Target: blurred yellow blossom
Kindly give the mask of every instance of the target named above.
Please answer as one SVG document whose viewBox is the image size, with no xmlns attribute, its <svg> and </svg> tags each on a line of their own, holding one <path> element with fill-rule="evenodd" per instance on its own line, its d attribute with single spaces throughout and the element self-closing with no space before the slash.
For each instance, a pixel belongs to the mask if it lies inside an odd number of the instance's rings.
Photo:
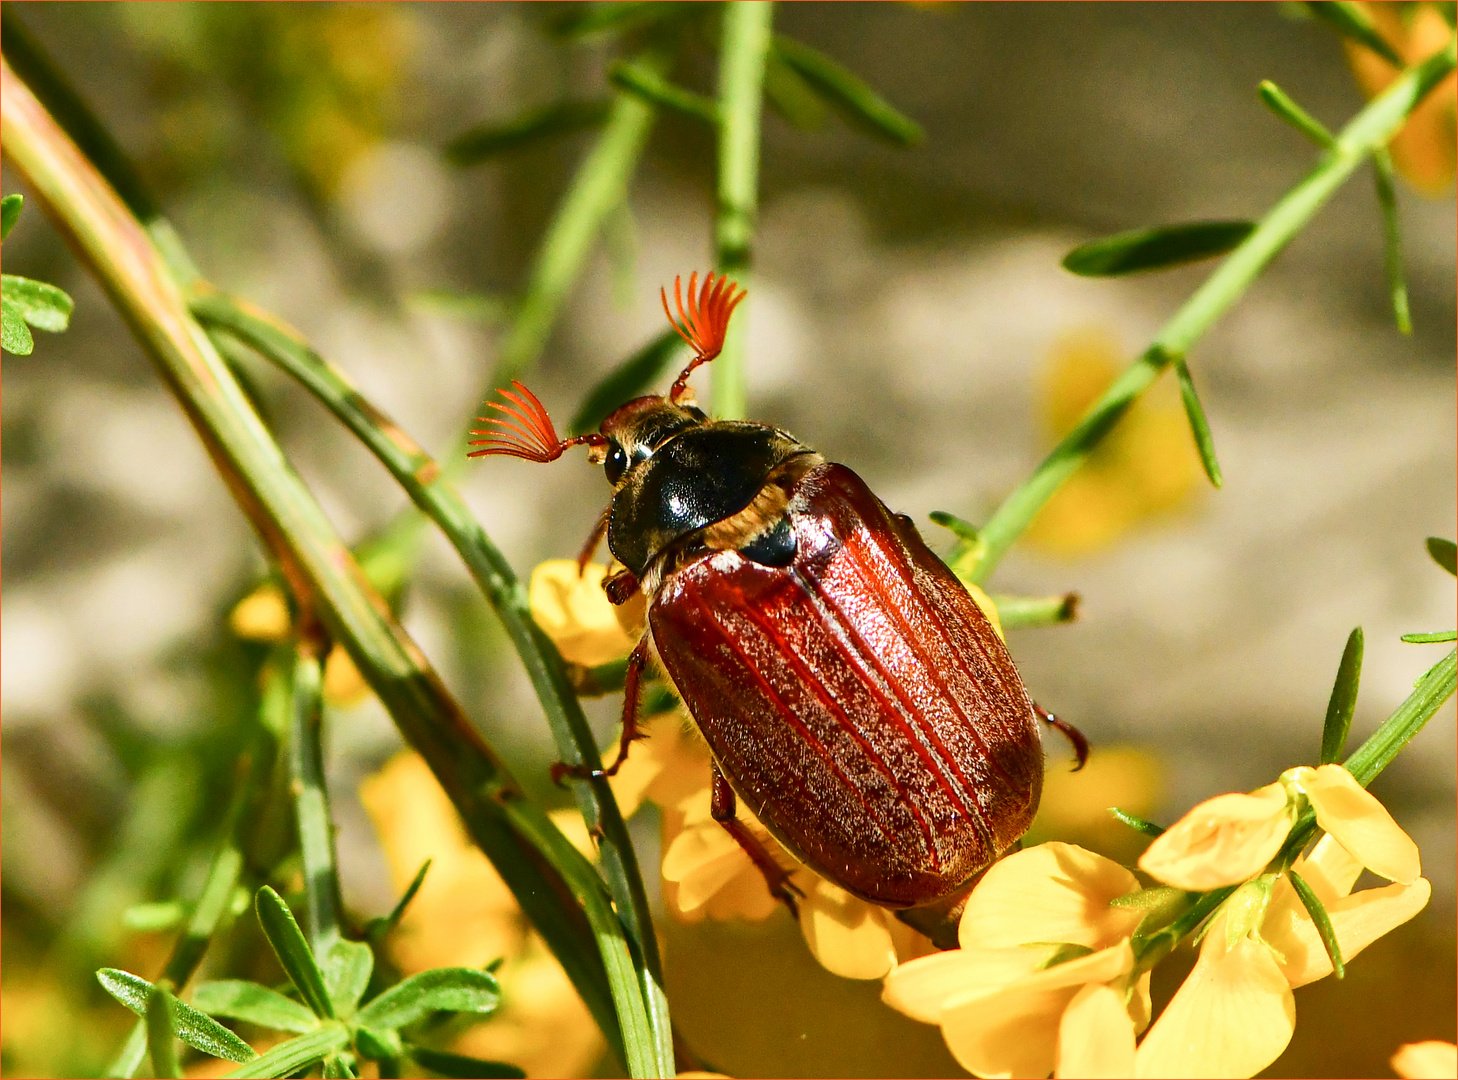
<svg viewBox="0 0 1458 1080">
<path fill-rule="evenodd" d="M 1097 1075 L 1083 1070 L 1120 1070 L 1132 1052 L 1134 1035 L 1149 1021 L 1148 973 L 1134 977 L 1130 935 L 1144 913 L 1110 902 L 1139 888 L 1138 879 L 1118 864 L 1074 845 L 1052 842 L 1016 853 L 994 864 L 972 892 L 959 924 L 959 948 L 898 965 L 885 979 L 883 1000 L 912 1018 L 940 1025 L 948 1046 L 960 1064 L 979 1076 L 1043 1076 L 1052 1072 L 1062 1056 L 1071 1075 Z M 1118 1004 L 1119 1024 L 1106 1026 L 1108 998 L 1084 988 L 1107 987 Z"/>
<path fill-rule="evenodd" d="M 1447 1080 L 1458 1076 L 1458 1044 L 1439 1041 L 1425 1041 L 1402 1045 L 1391 1059 L 1391 1066 L 1398 1075 L 1406 1080 Z"/>
<path fill-rule="evenodd" d="M 534 568 L 529 583 L 529 602 L 533 619 L 552 641 L 567 661 L 590 667 L 625 657 L 636 644 L 637 635 L 630 636 L 620 623 L 617 611 L 607 598 L 601 585 L 609 567 L 601 564 L 587 564 L 580 572 L 576 560 L 547 560 Z"/>
<path fill-rule="evenodd" d="M 1407 122 L 1389 144 L 1395 167 L 1413 186 L 1428 194 L 1440 194 L 1452 182 L 1455 171 L 1455 104 L 1458 100 L 1458 75 L 1451 74 L 1411 112 Z M 1385 40 L 1404 61 L 1413 65 L 1443 49 L 1453 33 L 1435 4 L 1398 5 L 1387 3 L 1362 3 L 1363 7 Z M 1397 71 L 1382 57 L 1348 39 L 1343 39 L 1350 65 L 1357 81 L 1369 98 L 1377 95 L 1397 77 Z"/>
<path fill-rule="evenodd" d="M 291 631 L 292 619 L 282 588 L 271 582 L 265 582 L 238 603 L 230 614 L 229 625 L 235 635 L 246 640 L 273 642 L 283 640 Z"/>
<path fill-rule="evenodd" d="M 1025 535 L 1033 543 L 1058 555 L 1073 556 L 1105 547 L 1142 519 L 1176 506 L 1189 495 L 1201 476 L 1201 466 L 1173 380 L 1164 380 L 1139 399 L 1042 509 Z M 1113 381 L 1128 360 L 1116 341 L 1104 331 L 1089 329 L 1067 335 L 1056 344 L 1045 361 L 1038 391 L 1044 425 L 1051 439 L 1062 438 Z"/>
<path fill-rule="evenodd" d="M 1183 889 L 1202 891 L 1242 882 L 1261 872 L 1280 849 L 1295 819 L 1285 787 L 1278 781 L 1249 794 L 1229 793 L 1201 802 L 1150 844 L 1139 861 L 1139 868 L 1164 883 Z"/>
<path fill-rule="evenodd" d="M 360 785 L 360 796 L 379 836 L 396 890 L 403 891 L 426 858 L 432 859 L 430 870 L 388 943 L 392 957 L 405 975 L 440 966 L 480 967 L 496 959 L 505 959 L 497 973 L 502 985 L 502 1006 L 489 1022 L 468 1029 L 454 1045 L 457 1052 L 519 1064 L 532 1076 L 583 1076 L 601 1054 L 604 1046 L 595 1024 L 555 958 L 530 928 L 509 889 L 470 838 L 443 789 L 418 754 L 403 751 Z"/>
<path fill-rule="evenodd" d="M 1159 804 L 1164 786 L 1160 762 L 1147 748 L 1101 744 L 1079 771 L 1049 761 L 1036 817 L 1023 842 L 1031 846 L 1052 838 L 1075 843 L 1120 861 L 1133 862 L 1148 843 L 1148 838 L 1124 825 L 1108 811 L 1114 805 L 1138 817 L 1148 817 Z"/>
</svg>

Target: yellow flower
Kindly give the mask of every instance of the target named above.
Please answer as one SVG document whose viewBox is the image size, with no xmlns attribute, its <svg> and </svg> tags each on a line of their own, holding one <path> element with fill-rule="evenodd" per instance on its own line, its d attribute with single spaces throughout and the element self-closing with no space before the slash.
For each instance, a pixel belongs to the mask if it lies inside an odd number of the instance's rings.
<svg viewBox="0 0 1458 1080">
<path fill-rule="evenodd" d="M 470 1028 L 454 1045 L 458 1052 L 520 1064 L 531 1076 L 581 1076 L 592 1066 L 604 1049 L 600 1035 L 562 968 L 527 923 L 510 891 L 483 854 L 471 842 L 450 801 L 420 756 L 410 751 L 400 753 L 360 786 L 360 797 L 375 826 L 397 891 L 403 891 L 426 858 L 433 860 L 420 889 L 388 943 L 392 957 L 405 975 L 440 966 L 480 966 L 504 957 L 498 973 L 503 989 L 503 1005 L 489 1022 Z"/>
<path fill-rule="evenodd" d="M 1204 891 L 1244 881 L 1261 872 L 1280 849 L 1295 819 L 1285 787 L 1279 781 L 1249 794 L 1230 793 L 1209 799 L 1193 808 L 1148 847 L 1138 863 L 1140 869 L 1163 883 L 1187 890 Z"/>
<path fill-rule="evenodd" d="M 1047 843 L 1009 856 L 993 866 L 971 894 L 959 925 L 959 949 L 912 960 L 895 968 L 885 979 L 882 1000 L 912 1018 L 940 1025 L 949 1048 L 962 1066 L 979 1076 L 1045 1076 L 1060 1066 L 1060 1075 L 1126 1075 L 1135 1035 L 1149 1020 L 1148 974 L 1132 976 L 1134 957 L 1128 938 L 1144 913 L 1137 909 L 1113 906 L 1110 901 L 1140 888 L 1131 872 L 1101 856 L 1069 844 Z M 1122 1018 L 1112 1026 L 1106 1021 L 1112 1013 Z"/>
<path fill-rule="evenodd" d="M 1458 1045 L 1440 1041 L 1426 1041 L 1402 1045 L 1391 1059 L 1391 1065 L 1395 1072 L 1406 1080 L 1443 1080 L 1458 1077 Z"/>
<path fill-rule="evenodd" d="M 601 585 L 609 567 L 601 564 L 589 564 L 580 571 L 575 560 L 549 560 L 535 566 L 530 579 L 529 602 L 533 619 L 554 643 L 567 661 L 591 667 L 627 656 L 638 640 L 620 622 L 619 611 L 608 600 Z"/>
<path fill-rule="evenodd" d="M 1389 145 L 1397 170 L 1418 189 L 1434 196 L 1447 188 L 1455 174 L 1455 102 L 1458 98 L 1458 76 L 1451 75 L 1416 108 Z M 1362 5 L 1388 44 L 1410 65 L 1421 61 L 1444 48 L 1452 32 L 1435 4 L 1413 5 L 1404 12 L 1387 3 L 1366 3 Z M 1347 40 L 1345 44 L 1350 67 L 1367 97 L 1375 97 L 1395 79 L 1398 73 L 1388 62 L 1366 48 Z"/>
<path fill-rule="evenodd" d="M 1198 892 L 1240 883 L 1258 875 L 1278 853 L 1294 821 L 1302 797 L 1315 811 L 1318 825 L 1340 843 L 1360 863 L 1381 876 L 1407 885 L 1417 879 L 1421 871 L 1417 848 L 1376 798 L 1362 788 L 1343 766 L 1330 764 L 1315 768 L 1302 766 L 1283 773 L 1280 781 L 1248 794 L 1224 794 L 1199 804 L 1151 844 L 1139 861 L 1139 868 L 1168 885 Z"/>
<path fill-rule="evenodd" d="M 1273 885 L 1263 916 L 1243 918 L 1236 931 L 1249 924 L 1251 929 L 1231 940 L 1232 912 L 1223 908 L 1210 925 L 1194 969 L 1139 1046 L 1136 1057 L 1137 1077 L 1250 1076 L 1272 1063 L 1286 1047 L 1294 1027 L 1294 1000 L 1290 990 L 1330 974 L 1332 967 L 1315 926 L 1286 875 Z M 1293 866 L 1325 905 L 1345 962 L 1373 941 L 1414 916 L 1427 902 L 1431 891 L 1425 878 L 1350 894 L 1363 866 L 1330 834 Z"/>
</svg>

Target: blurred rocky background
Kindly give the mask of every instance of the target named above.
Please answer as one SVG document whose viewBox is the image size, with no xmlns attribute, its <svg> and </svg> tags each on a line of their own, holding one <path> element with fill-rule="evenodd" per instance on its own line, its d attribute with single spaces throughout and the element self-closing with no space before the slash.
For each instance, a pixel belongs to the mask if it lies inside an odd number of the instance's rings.
<svg viewBox="0 0 1458 1080">
<path fill-rule="evenodd" d="M 924 145 L 899 151 L 831 119 L 810 133 L 765 116 L 758 254 L 749 311 L 751 412 L 852 466 L 944 550 L 951 540 L 925 517 L 936 508 L 979 522 L 1035 465 L 1057 434 L 1203 278 L 1208 266 L 1115 281 L 1074 278 L 1058 262 L 1075 243 L 1124 228 L 1192 219 L 1256 217 L 1312 166 L 1314 149 L 1259 106 L 1254 88 L 1269 77 L 1333 128 L 1365 100 L 1335 35 L 1278 4 L 782 5 L 776 25 L 848 65 L 926 128 Z M 994 592 L 1082 595 L 1078 622 L 1011 635 L 1030 692 L 1127 765 L 1051 808 L 1044 834 L 1124 844 L 1097 822 L 1104 805 L 1140 801 L 1160 821 L 1219 791 L 1251 789 L 1315 755 L 1328 693 L 1348 631 L 1361 624 L 1368 642 L 1354 740 L 1377 726 L 1441 652 L 1397 638 L 1455 624 L 1454 584 L 1424 552 L 1424 537 L 1455 533 L 1455 215 L 1451 184 L 1400 190 L 1415 333 L 1398 335 L 1387 304 L 1380 219 L 1369 176 L 1357 175 L 1190 357 L 1226 473 L 1221 492 L 1203 481 L 1172 385 L 1158 388 L 999 569 Z M 182 416 L 105 298 L 32 205 L 9 240 L 6 269 L 58 283 L 77 300 L 71 330 L 5 362 L 3 404 L 3 1069 L 10 1076 L 95 1074 L 130 1020 L 90 980 L 99 963 L 144 967 L 163 945 L 122 925 L 122 912 L 197 879 L 224 798 L 208 736 L 248 706 L 252 669 L 228 617 L 267 571 L 258 546 Z M 291 321 L 429 450 L 447 456 L 475 412 L 537 242 L 591 135 L 571 135 L 466 169 L 448 165 L 440 149 L 467 127 L 604 90 L 604 47 L 554 39 L 535 4 L 253 5 L 12 5 L 138 162 L 210 278 Z M 779 913 L 762 925 L 666 926 L 674 1016 L 704 1059 L 732 1075 L 955 1075 L 937 1033 L 882 1009 L 875 985 L 839 981 L 816 967 Z M 1455 728 L 1452 702 L 1373 787 L 1419 844 L 1435 893 L 1428 911 L 1353 962 L 1348 978 L 1299 991 L 1297 1037 L 1271 1076 L 1380 1075 L 1400 1042 L 1455 1036 Z M 658 285 L 710 264 L 714 143 L 692 120 L 666 117 L 529 383 L 562 420 L 610 366 L 662 329 Z M 406 624 L 489 737 L 544 799 L 551 740 L 518 663 L 447 547 L 432 536 L 408 596 Z M 545 468 L 495 458 L 464 473 L 466 497 L 518 570 L 575 553 L 609 493 L 596 471 L 573 459 Z M 364 539 L 405 505 L 383 470 L 297 388 L 258 368 L 255 390 L 288 451 L 347 539 Z M 395 890 L 356 789 L 401 746 L 385 712 L 368 700 L 332 711 L 332 770 L 347 902 L 363 915 L 387 910 Z M 675 77 L 712 93 L 714 50 L 688 51 Z M 593 710 L 607 742 L 616 705 Z M 656 833 L 640 828 L 650 867 Z M 3 191 L 26 191 L 7 168 Z"/>
</svg>

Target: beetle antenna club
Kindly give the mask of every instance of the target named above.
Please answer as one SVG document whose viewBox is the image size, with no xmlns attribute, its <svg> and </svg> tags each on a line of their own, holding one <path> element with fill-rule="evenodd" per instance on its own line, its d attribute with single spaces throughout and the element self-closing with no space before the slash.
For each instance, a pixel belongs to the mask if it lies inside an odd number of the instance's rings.
<svg viewBox="0 0 1458 1080">
<path fill-rule="evenodd" d="M 677 317 L 670 311 L 665 288 L 659 290 L 664 310 L 675 330 L 695 351 L 695 357 L 675 380 L 668 394 L 669 400 L 676 404 L 684 394 L 689 376 L 697 367 L 714 359 L 722 351 L 729 321 L 735 308 L 748 294 L 734 282 L 710 272 L 700 289 L 696 271 L 689 279 L 687 308 L 681 290 L 681 277 L 675 277 L 675 303 Z"/>
<path fill-rule="evenodd" d="M 486 438 L 471 441 L 468 445 L 484 447 L 468 452 L 468 457 L 498 454 L 544 463 L 556 460 L 570 447 L 584 444 L 594 448 L 604 446 L 607 440 L 601 434 L 593 433 L 560 440 L 545 408 L 531 391 L 518 381 L 513 380 L 514 391 L 503 388 L 498 392 L 511 404 L 487 402 L 488 407 L 498 410 L 503 416 L 478 417 L 478 421 L 494 427 L 471 431 L 471 435 L 482 435 Z"/>
</svg>

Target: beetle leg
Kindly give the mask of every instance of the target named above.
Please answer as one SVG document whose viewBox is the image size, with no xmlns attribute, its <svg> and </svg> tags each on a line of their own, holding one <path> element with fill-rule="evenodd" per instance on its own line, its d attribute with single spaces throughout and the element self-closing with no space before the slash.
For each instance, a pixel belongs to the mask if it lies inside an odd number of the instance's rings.
<svg viewBox="0 0 1458 1080">
<path fill-rule="evenodd" d="M 764 878 L 772 896 L 785 903 L 794 917 L 798 918 L 797 896 L 804 895 L 790 880 L 789 872 L 779 865 L 743 822 L 738 820 L 736 814 L 736 796 L 717 763 L 711 761 L 712 778 L 711 795 L 711 815 L 715 821 L 719 822 L 749 857 Z"/>
<path fill-rule="evenodd" d="M 609 525 L 611 510 L 610 504 L 600 516 L 592 531 L 580 552 L 577 561 L 580 576 L 587 564 L 591 562 L 607 531 Z"/>
<path fill-rule="evenodd" d="M 617 773 L 627 758 L 631 742 L 646 736 L 639 731 L 637 720 L 641 697 L 641 677 L 648 658 L 649 638 L 645 635 L 629 656 L 625 674 L 622 731 L 617 755 L 613 763 L 605 769 L 594 770 L 559 762 L 553 764 L 550 771 L 553 782 L 561 785 L 565 778 L 592 779 L 612 777 Z"/>
<path fill-rule="evenodd" d="M 1089 753 L 1089 744 L 1086 738 L 1076 727 L 1058 718 L 1049 711 L 1033 702 L 1033 709 L 1038 718 L 1069 740 L 1073 747 L 1077 762 L 1073 771 L 1080 771 L 1086 763 Z"/>
</svg>

